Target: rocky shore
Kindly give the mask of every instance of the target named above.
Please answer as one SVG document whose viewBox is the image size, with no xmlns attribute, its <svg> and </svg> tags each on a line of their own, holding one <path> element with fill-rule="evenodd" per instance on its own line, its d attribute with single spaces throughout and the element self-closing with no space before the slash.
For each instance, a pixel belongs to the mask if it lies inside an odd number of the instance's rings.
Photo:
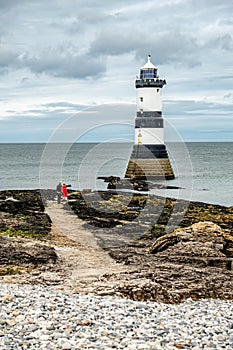
<svg viewBox="0 0 233 350">
<path fill-rule="evenodd" d="M 178 209 L 176 199 L 166 199 L 151 195 L 137 193 L 95 192 L 87 191 L 83 193 L 69 190 L 69 202 L 56 207 L 54 190 L 42 191 L 1 191 L 0 196 L 0 276 L 3 281 L 12 281 L 26 283 L 40 283 L 50 285 L 67 285 L 67 289 L 77 292 L 116 296 L 141 301 L 156 301 L 168 303 L 178 303 L 190 298 L 197 300 L 203 298 L 220 298 L 226 300 L 233 300 L 233 209 L 205 203 L 178 201 Z M 89 272 L 93 254 L 93 265 L 97 267 L 97 260 L 102 262 L 99 266 L 99 275 L 94 273 L 94 277 L 70 282 L 71 266 L 77 263 L 81 271 L 84 267 L 77 258 L 80 254 L 89 258 Z M 63 220 L 60 228 L 55 226 L 45 209 L 49 204 L 54 206 L 54 221 L 59 214 Z M 179 227 L 175 229 L 173 217 L 180 217 Z M 79 275 L 78 266 L 72 273 Z M 74 219 L 73 226 L 69 226 Z"/>
<path fill-rule="evenodd" d="M 233 349 L 232 329 L 233 303 L 233 241 L 232 228 L 233 209 L 205 203 L 179 201 L 137 193 L 95 192 L 87 191 L 83 193 L 70 190 L 68 203 L 56 204 L 53 190 L 42 191 L 0 191 L 0 280 L 1 284 L 0 299 L 0 345 L 2 349 L 102 349 L 148 350 L 161 349 Z"/>
</svg>

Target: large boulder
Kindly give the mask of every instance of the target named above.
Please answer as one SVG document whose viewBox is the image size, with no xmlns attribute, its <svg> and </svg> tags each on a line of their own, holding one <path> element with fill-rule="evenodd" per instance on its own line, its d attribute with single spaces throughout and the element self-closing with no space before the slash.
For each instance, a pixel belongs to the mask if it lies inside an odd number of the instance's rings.
<svg viewBox="0 0 233 350">
<path fill-rule="evenodd" d="M 208 266 L 215 266 L 230 269 L 232 269 L 233 247 L 233 238 L 230 233 L 223 229 L 215 223 L 207 221 L 196 223 L 189 227 L 177 229 L 173 232 L 160 237 L 154 242 L 149 250 L 149 253 L 154 254 L 158 254 L 162 257 L 166 253 L 167 258 L 177 262 L 187 263 L 200 261 Z"/>
</svg>

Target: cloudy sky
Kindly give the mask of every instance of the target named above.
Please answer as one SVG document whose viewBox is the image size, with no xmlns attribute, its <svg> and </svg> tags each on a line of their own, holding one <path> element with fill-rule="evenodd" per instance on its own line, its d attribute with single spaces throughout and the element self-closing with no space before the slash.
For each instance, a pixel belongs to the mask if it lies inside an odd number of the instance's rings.
<svg viewBox="0 0 233 350">
<path fill-rule="evenodd" d="M 145 64 L 148 53 L 152 54 L 152 62 L 158 67 L 160 77 L 167 79 L 167 84 L 163 89 L 163 108 L 164 116 L 171 127 L 184 141 L 233 141 L 233 123 L 232 119 L 233 85 L 232 63 L 233 41 L 233 3 L 228 0 L 99 0 L 0 0 L 0 142 L 47 142 L 54 134 L 61 135 L 67 130 L 80 127 L 82 141 L 99 141 L 118 137 L 132 141 L 136 94 L 134 81 L 140 67 Z M 100 112 L 103 105 L 108 107 L 101 116 Z"/>
</svg>

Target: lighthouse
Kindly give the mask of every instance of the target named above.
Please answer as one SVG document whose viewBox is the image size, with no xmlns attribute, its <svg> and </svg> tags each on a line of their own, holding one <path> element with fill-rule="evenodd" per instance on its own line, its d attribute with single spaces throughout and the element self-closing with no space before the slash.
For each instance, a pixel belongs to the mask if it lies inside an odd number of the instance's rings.
<svg viewBox="0 0 233 350">
<path fill-rule="evenodd" d="M 165 143 L 164 142 L 164 121 L 162 115 L 162 87 L 166 84 L 166 80 L 159 78 L 156 66 L 151 61 L 151 57 L 149 54 L 147 62 L 140 70 L 140 77 L 136 79 L 135 84 L 137 95 L 137 110 L 135 122 L 135 141 L 129 162 L 125 174 L 125 178 L 149 180 L 158 179 L 174 179 L 174 173 L 170 163 Z"/>
</svg>

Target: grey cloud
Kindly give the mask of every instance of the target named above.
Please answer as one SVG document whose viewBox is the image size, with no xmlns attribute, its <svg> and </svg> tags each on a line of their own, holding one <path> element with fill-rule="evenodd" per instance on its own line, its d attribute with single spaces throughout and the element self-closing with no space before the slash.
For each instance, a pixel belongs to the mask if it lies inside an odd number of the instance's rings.
<svg viewBox="0 0 233 350">
<path fill-rule="evenodd" d="M 9 69 L 15 68 L 18 64 L 18 53 L 13 51 L 13 50 L 6 48 L 4 48 L 0 43 L 0 73 L 2 74 L 6 73 Z"/>
<path fill-rule="evenodd" d="M 117 55 L 134 52 L 137 58 L 144 58 L 146 53 L 148 53 L 148 47 L 152 52 L 156 52 L 157 64 L 164 63 L 178 62 L 182 63 L 184 62 L 190 66 L 195 66 L 201 64 L 197 54 L 198 46 L 195 38 L 190 35 L 180 33 L 179 31 L 171 31 L 159 33 L 156 32 L 148 36 L 142 32 L 135 30 L 133 34 L 131 29 L 129 32 L 124 29 L 120 30 L 116 28 L 111 28 L 111 30 L 102 31 L 96 39 L 92 43 L 90 49 L 90 53 L 96 55 Z"/>
<path fill-rule="evenodd" d="M 87 25 L 92 24 L 90 25 L 94 25 L 112 18 L 112 16 L 107 14 L 104 11 L 98 12 L 97 13 L 95 8 L 90 9 L 88 8 L 81 8 L 78 12 L 78 14 L 75 21 L 72 23 L 71 24 L 71 30 L 72 28 L 74 32 L 75 30 L 75 28 L 79 30 L 80 30 L 80 26 Z"/>
<path fill-rule="evenodd" d="M 232 110 L 232 106 L 229 104 L 225 104 L 209 102 L 205 101 L 185 100 L 178 100 L 174 101 L 166 100 L 164 103 L 164 116 L 169 115 L 168 116 L 176 119 L 177 117 L 186 116 L 187 120 L 195 115 L 195 119 L 199 116 L 208 115 L 212 117 L 214 115 L 221 116 L 225 116 L 229 115 L 231 118 Z"/>
<path fill-rule="evenodd" d="M 29 69 L 33 72 L 38 74 L 43 73 L 56 77 L 79 78 L 95 77 L 98 76 L 105 71 L 106 67 L 104 62 L 99 58 L 93 57 L 86 55 L 78 55 L 74 53 L 63 51 L 59 49 L 55 48 L 49 48 L 36 55 L 24 54 L 21 58 L 21 66 Z"/>
<path fill-rule="evenodd" d="M 10 8 L 14 6 L 16 6 L 20 3 L 19 2 L 18 0 L 0 0 L 0 9 L 6 9 Z"/>
<path fill-rule="evenodd" d="M 221 25 L 232 26 L 233 24 L 233 19 L 231 18 L 224 18 L 219 20 L 219 25 Z"/>
<path fill-rule="evenodd" d="M 140 32 L 135 31 L 135 35 L 133 37 L 131 31 L 127 31 L 123 29 L 112 28 L 108 30 L 103 30 L 98 36 L 92 43 L 90 47 L 90 53 L 96 56 L 101 55 L 118 55 L 131 52 L 137 49 L 139 44 L 141 43 L 141 39 L 142 35 Z"/>
<path fill-rule="evenodd" d="M 216 72 L 216 75 L 205 76 L 200 74 L 193 76 L 192 75 L 188 81 L 187 79 L 185 85 L 182 80 L 178 81 L 175 80 L 170 84 L 169 80 L 167 80 L 167 83 L 172 86 L 176 91 L 177 89 L 181 93 L 185 92 L 187 88 L 187 86 L 192 86 L 191 90 L 194 97 L 196 91 L 202 91 L 203 93 L 203 97 L 208 95 L 208 92 L 215 91 L 217 86 L 220 91 L 223 90 L 224 95 L 227 90 L 232 91 L 233 80 L 233 76 L 231 75 L 217 75 L 217 74 L 221 73 L 221 70 Z"/>
<path fill-rule="evenodd" d="M 220 49 L 228 51 L 232 51 L 233 47 L 233 39 L 231 35 L 229 34 L 224 34 L 226 35 L 219 36 L 214 38 L 208 42 L 207 46 L 208 46 L 215 49 Z"/>
<path fill-rule="evenodd" d="M 205 0 L 205 6 L 198 6 L 197 1 L 166 1 L 158 5 L 155 1 L 143 2 L 134 0 L 111 2 L 97 2 L 90 0 L 84 2 L 80 0 L 55 1 L 47 3 L 41 0 L 24 0 L 20 2 L 11 0 L 7 2 L 0 0 L 0 6 L 8 7 L 21 4 L 20 20 L 16 23 L 20 26 L 22 20 L 26 19 L 24 26 L 20 27 L 22 31 L 22 38 L 29 23 L 36 27 L 48 29 L 48 34 L 55 47 L 47 49 L 43 48 L 43 41 L 38 42 L 38 48 L 28 41 L 22 44 L 22 50 L 28 53 L 21 56 L 21 60 L 16 59 L 18 53 L 10 53 L 8 58 L 0 55 L 0 65 L 4 71 L 7 67 L 18 68 L 27 68 L 36 73 L 43 73 L 56 77 L 78 78 L 97 77 L 106 71 L 105 56 L 112 55 L 119 56 L 123 54 L 134 53 L 137 59 L 144 58 L 148 51 L 156 54 L 156 64 L 181 64 L 190 67 L 195 67 L 202 64 L 203 56 L 208 54 L 210 48 L 216 47 L 226 51 L 232 50 L 233 44 L 232 36 L 226 33 L 213 37 L 206 44 L 200 44 L 195 36 L 196 29 L 200 22 L 206 21 L 206 17 L 212 0 Z M 218 1 L 212 1 L 210 14 L 214 14 L 221 9 L 219 21 L 228 19 L 223 14 L 229 2 L 223 0 L 220 5 Z M 69 40 L 73 43 L 81 41 L 82 47 L 72 50 L 68 48 L 58 48 L 60 36 L 64 41 Z M 192 15 L 191 9 L 194 11 L 196 21 L 190 22 Z M 27 4 L 26 18 L 24 13 L 22 4 Z M 47 13 L 45 23 L 40 15 Z M 39 13 L 34 14 L 34 4 Z M 81 54 L 85 48 L 87 55 Z M 32 13 L 32 18 L 27 17 Z M 84 34 L 86 39 L 82 41 Z"/>
<path fill-rule="evenodd" d="M 165 119 L 165 123 L 171 123 L 187 141 L 194 140 L 202 140 L 200 136 L 198 136 L 200 132 L 211 133 L 211 130 L 219 131 L 216 134 L 217 138 L 216 140 L 230 141 L 232 139 L 226 138 L 226 135 L 229 131 L 232 136 L 233 125 L 232 114 L 232 106 L 229 104 L 224 105 L 219 103 L 212 103 L 204 101 L 200 101 L 188 100 L 190 101 L 181 100 L 179 101 L 164 101 L 164 108 L 163 110 Z M 165 132 L 169 133 L 169 127 L 167 132 L 165 127 Z M 208 137 L 204 140 L 207 141 Z"/>
<path fill-rule="evenodd" d="M 5 67 L 11 65 L 11 64 L 16 62 L 17 61 L 17 57 L 16 53 L 15 53 L 10 50 L 1 50 L 1 46 L 0 49 L 0 66 Z"/>
<path fill-rule="evenodd" d="M 90 36 L 95 35 L 97 31 L 101 30 L 101 28 L 105 28 L 111 27 L 116 24 L 119 27 L 121 20 L 116 10 L 108 11 L 108 4 L 110 3 L 105 3 L 102 9 L 98 8 L 97 4 L 94 6 L 89 6 L 89 8 L 86 3 L 79 7 L 78 7 L 76 11 L 69 12 L 69 13 L 61 18 L 57 18 L 50 23 L 51 27 L 61 28 L 68 34 L 79 35 L 83 33 L 86 37 L 88 33 Z M 123 18 L 123 22 L 125 21 Z M 118 4 L 119 7 L 119 1 Z"/>
<path fill-rule="evenodd" d="M 198 55 L 199 48 L 196 39 L 190 34 L 181 33 L 180 31 L 176 30 L 173 31 L 169 31 L 155 36 L 151 46 L 153 50 L 157 53 L 156 56 L 159 64 L 169 63 L 179 63 L 183 64 L 184 63 L 190 67 L 194 67 L 201 64 L 200 58 Z M 140 51 L 137 53 L 140 54 Z"/>
<path fill-rule="evenodd" d="M 218 10 L 228 10 L 233 9 L 233 4 L 231 1 L 227 0 L 222 0 L 221 2 L 218 0 L 202 0 L 201 6 L 199 0 L 191 0 L 192 3 L 198 8 L 204 9 L 209 7 L 214 8 L 215 8 Z"/>
<path fill-rule="evenodd" d="M 229 100 L 229 101 L 233 102 L 233 93 L 230 92 L 226 94 L 225 93 L 224 98 L 225 100 Z"/>
<path fill-rule="evenodd" d="M 59 6 L 59 1 L 54 0 L 50 5 L 49 3 L 42 0 L 0 0 L 0 9 L 6 10 L 9 9 L 16 7 L 22 7 L 26 4 L 27 7 L 31 7 L 30 6 L 35 4 L 39 6 L 43 6 L 45 5 L 48 9 L 48 6 L 57 7 Z M 73 0 L 69 0 L 71 1 Z"/>
<path fill-rule="evenodd" d="M 46 103 L 38 105 L 34 108 L 28 109 L 21 111 L 11 109 L 7 110 L 7 116 L 1 115 L 0 120 L 10 120 L 15 119 L 16 121 L 18 117 L 23 118 L 29 118 L 34 120 L 38 120 L 42 119 L 51 120 L 53 119 L 63 121 L 68 117 L 73 115 L 91 106 L 62 101 L 56 101 L 54 102 Z"/>
</svg>

